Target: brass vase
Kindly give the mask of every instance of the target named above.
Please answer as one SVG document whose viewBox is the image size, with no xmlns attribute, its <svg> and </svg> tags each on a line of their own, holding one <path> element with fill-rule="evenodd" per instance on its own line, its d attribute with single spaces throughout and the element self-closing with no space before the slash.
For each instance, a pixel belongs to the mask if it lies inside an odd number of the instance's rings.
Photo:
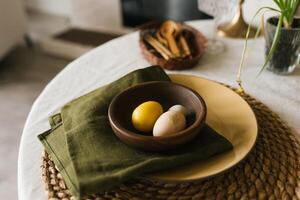
<svg viewBox="0 0 300 200">
<path fill-rule="evenodd" d="M 233 18 L 231 22 L 223 24 L 218 27 L 218 33 L 219 35 L 224 37 L 239 38 L 245 38 L 248 28 L 249 24 L 246 23 L 243 17 L 243 12 L 242 5 L 244 2 L 244 0 L 240 0 L 239 3 L 237 12 Z M 255 27 L 251 27 L 251 32 L 250 30 L 249 38 L 253 38 L 254 37 L 257 30 L 257 28 Z"/>
</svg>

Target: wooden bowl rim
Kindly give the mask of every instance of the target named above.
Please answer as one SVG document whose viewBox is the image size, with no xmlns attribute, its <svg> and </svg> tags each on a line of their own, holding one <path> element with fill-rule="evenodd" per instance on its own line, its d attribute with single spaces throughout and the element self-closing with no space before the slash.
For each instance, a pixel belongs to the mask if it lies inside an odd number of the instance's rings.
<svg viewBox="0 0 300 200">
<path fill-rule="evenodd" d="M 196 92 L 190 88 L 187 87 L 180 84 L 166 81 L 148 81 L 150 82 L 141 83 L 130 87 L 120 93 L 114 97 L 109 106 L 108 113 L 109 121 L 112 126 L 116 129 L 123 135 L 127 137 L 131 138 L 135 140 L 137 139 L 150 140 L 167 140 L 172 139 L 186 135 L 190 133 L 195 129 L 204 124 L 206 117 L 207 111 L 207 107 L 205 102 L 201 96 Z M 142 87 L 144 87 L 148 85 L 152 85 L 153 84 L 167 84 L 182 88 L 189 91 L 190 92 L 199 100 L 201 106 L 201 110 L 199 115 L 193 123 L 193 124 L 183 130 L 169 136 L 152 136 L 142 135 L 129 130 L 123 127 L 118 121 L 114 120 L 115 118 L 113 112 L 114 114 L 114 106 L 120 95 L 136 89 Z"/>
</svg>

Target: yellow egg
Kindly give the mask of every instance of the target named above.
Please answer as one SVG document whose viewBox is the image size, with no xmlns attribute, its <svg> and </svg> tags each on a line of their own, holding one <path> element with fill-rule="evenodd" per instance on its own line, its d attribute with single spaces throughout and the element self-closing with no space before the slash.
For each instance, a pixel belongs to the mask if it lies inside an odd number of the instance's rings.
<svg viewBox="0 0 300 200">
<path fill-rule="evenodd" d="M 132 114 L 132 122 L 134 127 L 138 130 L 142 132 L 148 132 L 152 131 L 153 128 L 156 121 L 163 112 L 163 108 L 162 107 L 158 102 L 154 101 L 148 101 L 141 104 L 137 107 L 135 109 Z"/>
</svg>

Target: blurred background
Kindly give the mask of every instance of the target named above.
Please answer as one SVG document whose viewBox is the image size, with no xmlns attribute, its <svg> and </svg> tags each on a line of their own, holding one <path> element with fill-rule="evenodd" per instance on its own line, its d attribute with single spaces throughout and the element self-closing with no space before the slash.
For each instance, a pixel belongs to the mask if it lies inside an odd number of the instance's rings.
<svg viewBox="0 0 300 200">
<path fill-rule="evenodd" d="M 0 119 L 0 155 L 3 159 L 0 163 L 0 199 L 17 199 L 17 166 L 18 148 L 24 124 L 27 116 L 34 101 L 49 81 L 70 62 L 91 49 L 121 35 L 134 31 L 136 27 L 153 20 L 159 20 L 172 19 L 177 21 L 198 20 L 210 20 L 210 16 L 198 10 L 197 0 L 0 0 Z M 244 16 L 247 22 L 251 18 L 258 8 L 264 5 L 273 6 L 272 0 L 246 0 L 244 4 Z M 237 11 L 233 10 L 229 17 Z"/>
</svg>

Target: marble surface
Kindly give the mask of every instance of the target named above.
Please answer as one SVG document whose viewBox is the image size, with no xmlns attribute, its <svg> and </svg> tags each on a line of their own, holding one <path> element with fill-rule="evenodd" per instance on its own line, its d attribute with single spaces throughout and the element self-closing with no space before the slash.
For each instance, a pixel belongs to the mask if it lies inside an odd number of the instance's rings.
<svg viewBox="0 0 300 200">
<path fill-rule="evenodd" d="M 147 61 L 142 58 L 138 44 L 138 33 L 135 32 L 113 40 L 98 47 L 72 62 L 51 81 L 37 99 L 33 105 L 28 117 L 24 128 L 20 146 L 18 172 L 18 191 L 20 200 L 39 199 L 46 199 L 46 196 L 41 178 L 40 162 L 43 148 L 36 136 L 49 128 L 48 117 L 58 111 L 63 105 L 71 100 L 112 81 L 122 76 L 135 69 L 142 68 L 150 65 Z M 298 124 L 300 119 L 300 100 L 299 96 L 300 86 L 300 72 L 298 68 L 293 75 L 287 76 L 279 76 L 267 71 L 260 76 L 256 77 L 264 60 L 264 40 L 261 38 L 250 42 L 243 74 L 244 85 L 247 92 L 270 107 L 274 111 L 278 113 L 284 121 L 294 129 L 298 135 L 300 132 L 300 128 Z M 216 56 L 206 55 L 202 58 L 197 67 L 189 70 L 181 71 L 171 71 L 167 73 L 178 73 L 191 74 L 204 77 L 231 85 L 236 87 L 235 78 L 244 42 L 243 40 L 226 39 L 222 39 L 226 46 L 226 51 Z M 189 23 L 207 36 L 212 35 L 212 25 L 211 21 L 196 21 Z"/>
</svg>

